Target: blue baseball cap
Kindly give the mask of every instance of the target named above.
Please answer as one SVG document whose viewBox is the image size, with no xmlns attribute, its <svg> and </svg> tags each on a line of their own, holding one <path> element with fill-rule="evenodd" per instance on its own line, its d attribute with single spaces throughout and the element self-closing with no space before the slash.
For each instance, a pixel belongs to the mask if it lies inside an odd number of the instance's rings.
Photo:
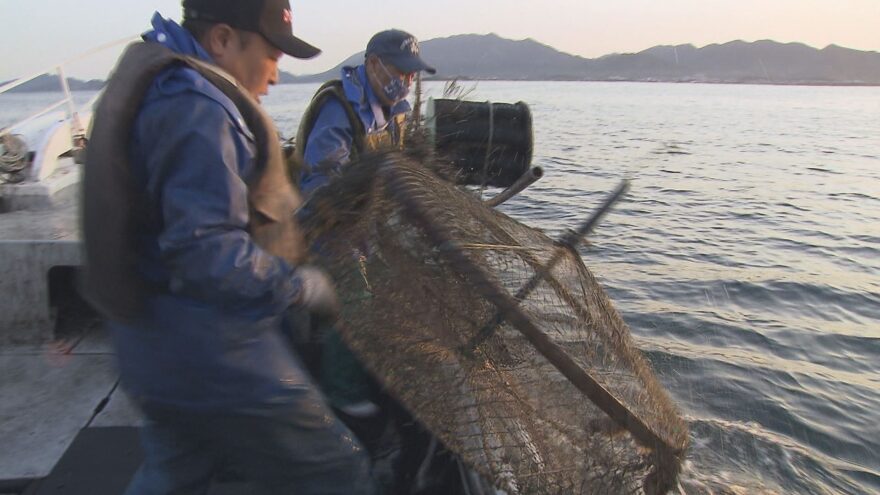
<svg viewBox="0 0 880 495">
<path fill-rule="evenodd" d="M 430 74 L 435 74 L 436 70 L 421 59 L 418 41 L 414 36 L 401 30 L 392 29 L 377 33 L 368 42 L 365 54 L 367 56 L 374 54 L 403 72 L 409 73 L 424 71 Z"/>
</svg>

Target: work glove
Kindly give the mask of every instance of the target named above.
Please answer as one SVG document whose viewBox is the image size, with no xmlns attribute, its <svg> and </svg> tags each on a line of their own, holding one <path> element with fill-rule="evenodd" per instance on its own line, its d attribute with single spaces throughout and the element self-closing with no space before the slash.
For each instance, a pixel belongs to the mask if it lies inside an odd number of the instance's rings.
<svg viewBox="0 0 880 495">
<path fill-rule="evenodd" d="M 294 272 L 294 276 L 300 281 L 300 289 L 294 300 L 294 304 L 304 307 L 311 312 L 321 316 L 333 317 L 337 316 L 340 310 L 340 303 L 331 278 L 322 270 L 316 267 L 307 265 L 297 268 Z"/>
</svg>

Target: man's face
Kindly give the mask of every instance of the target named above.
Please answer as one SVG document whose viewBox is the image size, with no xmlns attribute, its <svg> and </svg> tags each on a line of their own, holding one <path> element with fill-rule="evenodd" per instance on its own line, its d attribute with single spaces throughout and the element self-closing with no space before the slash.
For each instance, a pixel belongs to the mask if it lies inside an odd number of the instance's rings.
<svg viewBox="0 0 880 495">
<path fill-rule="evenodd" d="M 385 95 L 383 88 L 389 84 L 394 79 L 398 79 L 403 83 L 405 87 L 410 88 L 416 73 L 406 73 L 400 70 L 388 62 L 382 62 L 380 58 L 374 55 L 370 55 L 367 64 L 368 79 L 370 82 L 373 90 L 383 105 L 390 106 L 397 102 L 390 101 Z"/>
<path fill-rule="evenodd" d="M 268 86 L 276 84 L 278 77 L 278 62 L 284 53 L 272 45 L 261 35 L 256 33 L 233 30 L 232 38 L 223 48 L 222 56 L 215 56 L 218 65 L 235 77 L 244 88 L 259 101 L 261 96 L 268 94 Z"/>
</svg>

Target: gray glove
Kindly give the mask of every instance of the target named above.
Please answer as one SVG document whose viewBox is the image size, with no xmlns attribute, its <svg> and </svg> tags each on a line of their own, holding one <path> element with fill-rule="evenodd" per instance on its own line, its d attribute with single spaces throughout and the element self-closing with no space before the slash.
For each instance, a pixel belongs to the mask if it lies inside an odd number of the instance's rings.
<svg viewBox="0 0 880 495">
<path fill-rule="evenodd" d="M 336 316 L 340 309 L 340 303 L 331 278 L 322 270 L 316 267 L 305 265 L 296 269 L 293 275 L 299 279 L 301 286 L 299 293 L 294 300 L 294 304 L 299 305 L 316 314 L 326 316 Z"/>
</svg>

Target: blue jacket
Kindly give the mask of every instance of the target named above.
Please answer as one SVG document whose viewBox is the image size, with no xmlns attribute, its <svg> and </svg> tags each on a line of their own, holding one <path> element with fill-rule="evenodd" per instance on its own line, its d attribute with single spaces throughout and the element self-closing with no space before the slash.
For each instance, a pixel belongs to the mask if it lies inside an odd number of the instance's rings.
<svg viewBox="0 0 880 495">
<path fill-rule="evenodd" d="M 255 140 L 231 100 L 191 68 L 174 67 L 157 77 L 145 96 L 133 126 L 130 145 L 134 179 L 144 193 L 150 221 L 140 229 L 140 271 L 156 290 L 146 303 L 145 317 L 133 324 L 110 323 L 124 385 L 137 402 L 176 406 L 196 411 L 250 411 L 293 402 L 309 382 L 281 332 L 281 318 L 300 288 L 291 265 L 257 247 L 247 232 L 249 214 L 247 181 L 255 172 Z M 210 57 L 186 30 L 156 14 L 152 20 L 154 29 L 143 36 L 146 42 L 163 43 L 174 51 L 211 61 Z"/>
<path fill-rule="evenodd" d="M 334 174 L 338 174 L 350 161 L 351 150 L 354 140 L 353 130 L 342 104 L 336 98 L 329 98 L 322 107 L 312 130 L 306 142 L 304 153 L 304 164 L 300 182 L 301 191 L 305 197 L 309 197 L 315 190 L 327 183 Z M 391 121 L 395 115 L 408 112 L 412 109 L 406 100 L 397 103 L 391 108 L 383 108 L 367 80 L 366 69 L 363 64 L 356 67 L 344 67 L 341 72 L 344 93 L 360 118 L 368 135 L 373 132 L 379 132 L 385 128 L 378 125 L 375 112 L 385 112 L 388 116 L 386 121 Z"/>
</svg>

